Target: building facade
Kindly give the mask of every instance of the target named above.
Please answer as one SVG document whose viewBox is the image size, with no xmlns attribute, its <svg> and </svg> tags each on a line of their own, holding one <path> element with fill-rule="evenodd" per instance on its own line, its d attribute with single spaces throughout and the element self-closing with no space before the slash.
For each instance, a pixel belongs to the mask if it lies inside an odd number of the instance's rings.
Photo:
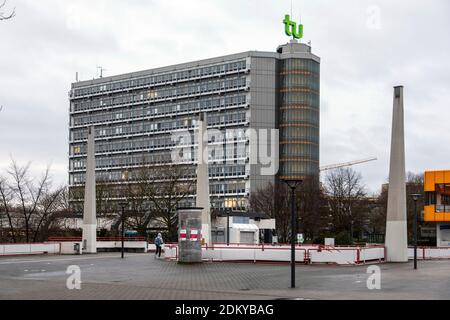
<svg viewBox="0 0 450 320">
<path fill-rule="evenodd" d="M 424 175 L 424 188 L 426 199 L 425 198 L 424 217 L 424 222 L 432 222 L 436 223 L 436 229 L 437 247 L 450 247 L 450 170 L 446 171 L 427 171 Z"/>
<path fill-rule="evenodd" d="M 172 152 L 180 145 L 173 137 L 178 132 L 194 132 L 200 113 L 207 113 L 208 130 L 223 132 L 221 138 L 209 137 L 210 151 L 209 166 L 211 202 L 214 208 L 232 207 L 237 210 L 246 208 L 250 194 L 281 177 L 311 178 L 319 175 L 320 79 L 320 59 L 312 53 L 310 46 L 292 40 L 289 44 L 280 46 L 276 52 L 264 52 L 252 51 L 144 71 L 73 83 L 70 92 L 69 169 L 69 188 L 83 187 L 85 178 L 87 131 L 90 126 L 94 126 L 96 147 L 96 176 L 98 181 L 119 184 L 123 181 L 123 171 L 149 166 L 162 168 L 173 161 Z M 187 174 L 186 179 L 195 179 L 197 141 L 193 140 L 183 146 L 183 161 L 192 168 Z M 263 173 L 266 164 L 254 157 L 261 149 L 278 150 L 272 157 L 279 161 L 279 169 L 272 173 Z M 263 129 L 268 130 L 267 137 L 272 129 L 279 129 L 279 139 L 274 144 L 270 138 L 253 141 L 249 130 L 259 133 Z M 186 201 L 186 205 L 194 205 L 195 193 Z"/>
</svg>

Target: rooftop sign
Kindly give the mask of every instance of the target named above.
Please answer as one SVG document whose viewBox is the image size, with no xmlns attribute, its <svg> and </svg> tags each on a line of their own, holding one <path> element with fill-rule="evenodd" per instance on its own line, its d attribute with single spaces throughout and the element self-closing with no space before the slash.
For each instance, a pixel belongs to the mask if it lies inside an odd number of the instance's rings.
<svg viewBox="0 0 450 320">
<path fill-rule="evenodd" d="M 303 24 L 299 24 L 297 28 L 297 23 L 293 21 L 291 21 L 290 16 L 291 15 L 286 14 L 284 19 L 283 22 L 285 26 L 285 32 L 287 36 L 291 37 L 291 36 L 296 39 L 300 39 L 303 38 Z"/>
</svg>

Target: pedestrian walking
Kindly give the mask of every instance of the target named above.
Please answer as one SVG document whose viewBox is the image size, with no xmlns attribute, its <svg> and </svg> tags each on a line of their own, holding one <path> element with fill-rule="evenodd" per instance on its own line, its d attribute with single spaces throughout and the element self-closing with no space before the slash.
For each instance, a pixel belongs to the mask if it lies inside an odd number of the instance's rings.
<svg viewBox="0 0 450 320">
<path fill-rule="evenodd" d="M 156 247 L 155 258 L 157 257 L 160 258 L 161 256 L 162 250 L 162 246 L 164 243 L 161 233 L 158 233 L 157 237 L 156 237 L 154 242 Z"/>
</svg>

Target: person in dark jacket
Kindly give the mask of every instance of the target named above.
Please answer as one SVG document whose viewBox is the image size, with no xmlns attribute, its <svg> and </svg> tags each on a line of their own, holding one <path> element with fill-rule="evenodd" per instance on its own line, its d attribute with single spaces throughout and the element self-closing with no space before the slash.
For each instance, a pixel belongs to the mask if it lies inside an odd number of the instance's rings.
<svg viewBox="0 0 450 320">
<path fill-rule="evenodd" d="M 155 258 L 157 257 L 159 258 L 161 257 L 162 247 L 162 246 L 164 243 L 161 233 L 158 233 L 157 237 L 156 237 L 154 242 L 156 247 Z"/>
</svg>

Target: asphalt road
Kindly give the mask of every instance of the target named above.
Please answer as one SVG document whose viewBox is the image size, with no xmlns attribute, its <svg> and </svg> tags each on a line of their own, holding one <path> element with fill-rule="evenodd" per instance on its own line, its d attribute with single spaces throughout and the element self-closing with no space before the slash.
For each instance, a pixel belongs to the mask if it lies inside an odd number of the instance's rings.
<svg viewBox="0 0 450 320">
<path fill-rule="evenodd" d="M 126 259 L 120 259 L 120 252 L 107 254 L 76 256 L 51 256 L 5 257 L 0 258 L 0 299 L 55 300 L 72 300 L 83 299 L 92 300 L 107 299 L 171 300 L 175 299 L 192 300 L 242 300 L 306 299 L 450 299 L 450 260 L 419 262 L 419 270 L 413 271 L 412 263 L 402 264 L 380 264 L 381 274 L 380 290 L 368 290 L 367 281 L 370 276 L 367 272 L 368 266 L 325 266 L 317 265 L 297 267 L 297 289 L 290 289 L 290 265 L 268 264 L 259 264 L 205 263 L 201 265 L 180 265 L 175 262 L 154 259 L 153 254 L 126 254 Z M 79 266 L 81 273 L 81 289 L 69 290 L 66 285 L 69 276 L 66 272 L 69 266 Z"/>
</svg>

